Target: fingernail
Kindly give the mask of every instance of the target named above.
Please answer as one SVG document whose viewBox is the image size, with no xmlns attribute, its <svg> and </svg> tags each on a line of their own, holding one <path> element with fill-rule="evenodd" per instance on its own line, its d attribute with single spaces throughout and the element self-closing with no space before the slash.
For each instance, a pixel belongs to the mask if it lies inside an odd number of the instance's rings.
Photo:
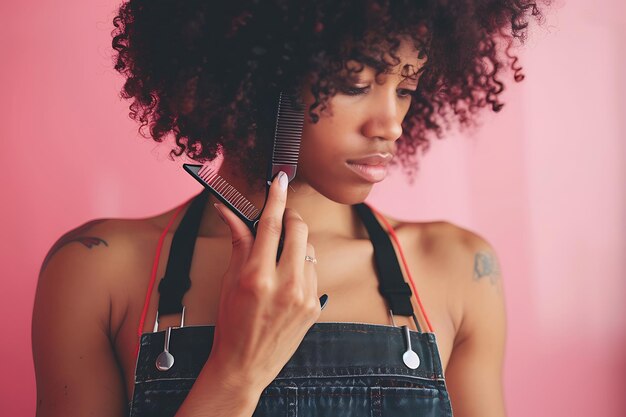
<svg viewBox="0 0 626 417">
<path fill-rule="evenodd" d="M 225 224 L 228 224 L 225 219 L 222 213 L 220 208 L 218 206 L 220 205 L 217 203 L 215 203 L 213 204 L 217 211 L 218 215 Z"/>
<path fill-rule="evenodd" d="M 288 183 L 288 177 L 286 173 L 282 171 L 280 171 L 278 175 L 278 178 L 280 187 L 283 191 L 287 189 Z"/>
<path fill-rule="evenodd" d="M 324 309 L 326 305 L 328 300 L 328 296 L 327 294 L 323 294 L 319 299 L 320 300 L 321 310 L 323 310 Z"/>
</svg>

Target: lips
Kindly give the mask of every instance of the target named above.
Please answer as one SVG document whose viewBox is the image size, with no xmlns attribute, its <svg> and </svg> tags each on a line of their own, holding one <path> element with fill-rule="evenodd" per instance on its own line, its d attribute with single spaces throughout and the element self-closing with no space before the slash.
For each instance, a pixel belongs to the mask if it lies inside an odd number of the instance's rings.
<svg viewBox="0 0 626 417">
<path fill-rule="evenodd" d="M 386 154 L 375 154 L 356 159 L 346 161 L 346 165 L 355 173 L 364 180 L 371 183 L 376 183 L 381 181 L 386 177 L 388 172 L 387 165 L 393 157 L 393 155 L 388 153 Z"/>
<path fill-rule="evenodd" d="M 361 165 L 386 166 L 390 162 L 393 157 L 393 155 L 389 153 L 384 154 L 378 154 L 368 155 L 364 157 L 357 159 L 350 160 L 346 161 L 350 164 Z"/>
</svg>

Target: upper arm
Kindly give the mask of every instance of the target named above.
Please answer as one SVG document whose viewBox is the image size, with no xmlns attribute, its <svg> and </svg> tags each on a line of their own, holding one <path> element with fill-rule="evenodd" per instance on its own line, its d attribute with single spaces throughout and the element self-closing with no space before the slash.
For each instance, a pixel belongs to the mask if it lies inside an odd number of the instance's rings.
<svg viewBox="0 0 626 417">
<path fill-rule="evenodd" d="M 446 381 L 454 411 L 455 417 L 505 417 L 502 383 L 502 371 L 506 332 L 506 321 L 501 272 L 496 253 L 486 241 L 470 232 L 465 232 L 470 234 L 464 239 L 463 260 L 460 264 L 465 272 L 461 276 L 463 314 L 446 372 Z"/>
<path fill-rule="evenodd" d="M 34 304 L 32 328 L 32 344 L 37 386 L 37 417 L 65 416 L 123 416 L 126 404 L 123 379 L 116 360 L 110 337 L 110 312 L 111 300 L 110 281 L 106 277 L 110 272 L 111 254 L 104 238 L 99 245 L 89 247 L 88 242 L 77 239 L 78 233 L 70 233 L 61 238 L 52 248 L 40 272 Z"/>
</svg>

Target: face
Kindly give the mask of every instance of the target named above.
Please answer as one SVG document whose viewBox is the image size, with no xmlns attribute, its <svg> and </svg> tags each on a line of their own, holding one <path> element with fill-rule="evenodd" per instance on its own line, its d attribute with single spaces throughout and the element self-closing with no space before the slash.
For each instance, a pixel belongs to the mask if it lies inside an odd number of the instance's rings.
<svg viewBox="0 0 626 417">
<path fill-rule="evenodd" d="M 375 70 L 367 66 L 328 102 L 328 109 L 321 114 L 317 123 L 313 123 L 305 117 L 297 175 L 295 181 L 308 184 L 319 193 L 334 201 L 345 204 L 355 204 L 364 200 L 375 183 L 382 181 L 386 175 L 389 160 L 396 152 L 396 141 L 402 134 L 402 122 L 409 109 L 412 93 L 417 87 L 416 77 L 407 77 L 407 73 L 415 73 L 425 62 L 418 60 L 418 52 L 409 41 L 403 40 L 396 54 L 402 61 L 387 73 L 376 76 Z M 307 106 L 314 101 L 309 89 L 305 88 L 304 101 Z M 360 63 L 350 62 L 348 64 L 360 68 Z"/>
</svg>

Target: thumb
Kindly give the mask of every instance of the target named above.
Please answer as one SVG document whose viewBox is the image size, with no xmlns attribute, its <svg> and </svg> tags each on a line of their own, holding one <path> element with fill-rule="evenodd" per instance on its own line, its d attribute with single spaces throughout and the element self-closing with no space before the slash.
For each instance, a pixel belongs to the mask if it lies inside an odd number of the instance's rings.
<svg viewBox="0 0 626 417">
<path fill-rule="evenodd" d="M 215 203 L 214 205 L 220 218 L 229 226 L 231 234 L 232 246 L 230 265 L 243 265 L 247 260 L 252 248 L 254 241 L 254 237 L 250 230 L 242 220 L 223 204 Z"/>
</svg>

